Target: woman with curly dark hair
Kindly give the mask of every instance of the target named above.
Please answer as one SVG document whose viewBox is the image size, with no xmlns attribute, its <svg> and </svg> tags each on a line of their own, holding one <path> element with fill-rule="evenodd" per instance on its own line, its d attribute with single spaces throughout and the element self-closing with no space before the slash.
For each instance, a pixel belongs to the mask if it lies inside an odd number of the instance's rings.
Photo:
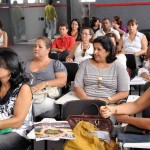
<svg viewBox="0 0 150 150">
<path fill-rule="evenodd" d="M 93 31 L 95 34 L 97 30 L 98 31 L 101 27 L 101 22 L 99 18 L 93 17 L 92 17 L 90 22 L 90 26 L 93 30 Z"/>
<path fill-rule="evenodd" d="M 26 131 L 32 124 L 31 105 L 32 95 L 30 87 L 26 84 L 25 83 L 25 77 L 23 72 L 22 63 L 19 58 L 17 54 L 12 50 L 9 48 L 0 48 L 0 101 L 0 131 L 5 131 L 10 133 L 4 134 L 0 134 L 0 149 L 9 150 L 23 150 L 27 149 L 30 143 L 26 138 Z"/>
</svg>

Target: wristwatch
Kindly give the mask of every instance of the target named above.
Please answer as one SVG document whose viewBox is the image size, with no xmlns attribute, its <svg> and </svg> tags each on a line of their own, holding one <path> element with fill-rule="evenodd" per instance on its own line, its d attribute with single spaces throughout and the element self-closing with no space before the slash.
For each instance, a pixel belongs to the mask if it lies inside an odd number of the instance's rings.
<svg viewBox="0 0 150 150">
<path fill-rule="evenodd" d="M 110 97 L 110 96 L 106 98 L 111 101 L 113 99 Z"/>
</svg>

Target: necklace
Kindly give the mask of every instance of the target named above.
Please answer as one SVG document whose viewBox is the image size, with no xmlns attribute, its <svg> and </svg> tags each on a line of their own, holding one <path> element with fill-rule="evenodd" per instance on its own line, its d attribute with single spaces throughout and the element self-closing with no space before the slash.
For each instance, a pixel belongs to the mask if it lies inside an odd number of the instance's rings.
<svg viewBox="0 0 150 150">
<path fill-rule="evenodd" d="M 100 69 L 104 69 L 106 65 L 105 63 L 102 68 L 99 68 L 97 64 L 99 75 L 97 79 L 98 81 L 98 86 L 97 84 L 98 88 L 100 88 L 102 87 L 102 80 L 103 82 L 102 73 L 101 74 Z"/>
</svg>

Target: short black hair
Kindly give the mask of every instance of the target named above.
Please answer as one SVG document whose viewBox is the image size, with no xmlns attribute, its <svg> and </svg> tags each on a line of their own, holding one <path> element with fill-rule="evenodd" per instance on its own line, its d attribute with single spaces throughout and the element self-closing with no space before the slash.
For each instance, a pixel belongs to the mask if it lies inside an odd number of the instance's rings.
<svg viewBox="0 0 150 150">
<path fill-rule="evenodd" d="M 49 0 L 49 4 L 52 5 L 53 4 L 53 0 Z"/>
<path fill-rule="evenodd" d="M 9 70 L 11 74 L 10 74 L 11 76 L 9 80 L 11 87 L 11 88 L 15 88 L 19 86 L 18 85 L 25 82 L 27 78 L 25 77 L 23 69 L 23 64 L 20 58 L 17 53 L 15 53 L 12 49 L 8 48 L 0 48 L 0 67 L 4 68 Z M 1 87 L 1 82 L 0 85 Z"/>
<path fill-rule="evenodd" d="M 109 54 L 106 58 L 106 62 L 108 63 L 112 63 L 113 62 L 117 59 L 115 55 L 117 55 L 115 53 L 115 49 L 114 45 L 112 41 L 109 37 L 105 36 L 101 36 L 97 37 L 97 38 L 93 40 L 93 44 L 96 43 L 97 43 L 101 44 L 103 48 L 104 48 L 106 52 L 109 52 Z M 93 59 L 96 59 L 94 57 L 93 55 Z"/>
<path fill-rule="evenodd" d="M 68 28 L 68 24 L 66 23 L 62 23 L 58 26 L 61 27 L 66 27 L 67 30 Z"/>
</svg>

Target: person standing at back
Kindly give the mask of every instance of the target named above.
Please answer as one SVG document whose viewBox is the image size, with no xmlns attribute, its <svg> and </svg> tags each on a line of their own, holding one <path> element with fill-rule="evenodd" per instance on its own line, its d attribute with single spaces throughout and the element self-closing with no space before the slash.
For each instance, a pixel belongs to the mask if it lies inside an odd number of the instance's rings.
<svg viewBox="0 0 150 150">
<path fill-rule="evenodd" d="M 53 4 L 53 0 L 49 0 L 49 3 L 44 9 L 45 16 L 46 24 L 48 31 L 47 30 L 48 36 L 51 40 L 52 39 L 54 38 L 55 30 L 56 26 L 55 28 L 55 23 L 57 16 L 57 14 L 55 8 L 52 4 Z"/>
</svg>

